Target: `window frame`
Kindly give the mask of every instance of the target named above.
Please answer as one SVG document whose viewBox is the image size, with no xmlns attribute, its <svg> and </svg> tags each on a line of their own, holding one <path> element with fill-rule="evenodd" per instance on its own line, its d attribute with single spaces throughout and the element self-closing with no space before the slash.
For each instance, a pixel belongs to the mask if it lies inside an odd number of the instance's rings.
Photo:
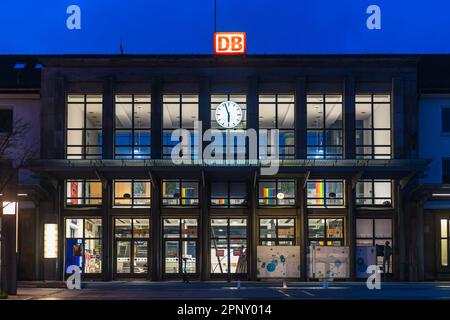
<svg viewBox="0 0 450 320">
<path fill-rule="evenodd" d="M 7 131 L 2 132 L 1 130 L 0 132 L 0 137 L 5 136 L 11 135 L 14 131 L 15 127 L 14 122 L 14 118 L 15 112 L 14 107 L 10 106 L 0 106 L 0 112 L 9 112 L 10 114 L 11 119 L 10 128 L 7 128 Z M 8 123 L 6 120 L 5 123 Z M 5 119 L 7 118 L 2 118 Z"/>
<path fill-rule="evenodd" d="M 386 179 L 362 179 L 357 182 L 355 190 L 355 203 L 357 207 L 373 207 L 392 208 L 394 207 L 393 200 L 393 185 L 392 180 Z M 375 193 L 375 184 L 378 183 L 387 183 L 389 182 L 390 184 L 390 197 L 389 199 L 384 197 L 377 197 Z M 358 197 L 357 189 L 359 183 L 371 183 L 372 192 L 372 196 L 370 197 Z M 375 204 L 376 200 L 389 200 L 390 203 L 385 205 L 386 204 Z M 370 200 L 371 204 L 364 203 L 360 204 L 357 200 L 363 200 L 365 203 L 365 200 Z"/>
<path fill-rule="evenodd" d="M 393 133 L 392 135 L 393 127 L 392 111 L 393 107 L 392 102 L 392 97 L 390 93 L 356 93 L 355 96 L 355 112 L 358 105 L 370 105 L 371 111 L 371 124 L 370 128 L 358 128 L 357 123 L 356 116 L 355 119 L 355 159 L 392 159 L 393 151 Z M 374 117 L 375 119 L 374 106 L 376 104 L 389 105 L 390 121 L 390 128 L 375 128 L 374 125 Z M 390 137 L 390 144 L 388 145 L 375 144 L 375 132 L 377 131 L 385 132 L 389 131 Z M 366 132 L 370 132 L 371 138 L 371 144 L 368 145 L 364 144 L 356 144 L 358 133 L 358 131 L 362 133 Z M 374 97 L 377 96 L 389 96 L 389 102 L 375 102 Z M 375 153 L 376 148 L 390 148 L 390 153 L 388 154 L 383 153 L 379 154 Z M 358 96 L 370 96 L 370 102 L 356 102 Z M 367 148 L 371 148 L 371 153 L 358 153 L 359 148 L 363 150 Z"/>
<path fill-rule="evenodd" d="M 331 179 L 326 178 L 322 179 L 309 179 L 307 182 L 306 192 L 306 196 L 307 208 L 319 208 L 317 209 L 326 208 L 345 208 L 346 206 L 345 195 L 346 191 L 345 180 L 341 179 Z M 308 184 L 313 182 L 322 182 L 324 186 L 325 190 L 323 197 L 308 197 Z M 329 197 L 326 193 L 326 187 L 328 182 L 338 182 L 342 184 L 342 197 L 333 197 L 335 198 Z M 324 204 L 310 204 L 309 201 L 312 200 L 322 200 Z M 342 204 L 329 204 L 328 201 L 331 200 L 342 200 Z"/>
<path fill-rule="evenodd" d="M 296 244 L 296 233 L 297 222 L 295 217 L 268 217 L 260 216 L 258 220 L 258 231 L 259 245 L 270 246 L 295 246 Z M 294 230 L 294 234 L 292 237 L 282 238 L 279 237 L 279 221 L 282 220 L 286 220 L 289 219 L 293 220 L 294 224 L 293 226 Z M 276 222 L 275 229 L 275 233 L 276 237 L 274 238 L 266 238 L 261 236 L 261 221 L 263 220 L 275 220 Z M 262 244 L 265 242 L 275 242 L 275 245 Z M 293 243 L 289 245 L 287 244 L 280 244 L 280 242 L 287 242 L 290 241 Z"/>
<path fill-rule="evenodd" d="M 323 242 L 323 246 L 332 246 L 334 245 L 329 245 L 328 242 L 335 242 L 340 241 L 341 244 L 338 246 L 345 246 L 345 218 L 341 217 L 333 217 L 329 216 L 325 217 L 313 217 L 309 216 L 308 219 L 307 223 L 308 227 L 308 232 L 307 236 L 308 246 L 311 246 L 311 242 L 314 241 L 319 242 Z M 341 220 L 342 224 L 342 237 L 338 238 L 332 238 L 328 237 L 327 232 L 328 228 L 327 223 L 328 220 Z M 310 236 L 310 220 L 324 220 L 324 236 L 315 238 Z"/>
<path fill-rule="evenodd" d="M 295 94 L 283 93 L 268 93 L 264 94 L 258 94 L 258 110 L 260 111 L 262 106 L 263 107 L 266 105 L 275 105 L 275 125 L 272 127 L 267 127 L 261 126 L 260 120 L 258 119 L 259 128 L 258 139 L 260 141 L 261 129 L 270 130 L 275 129 L 279 130 L 280 135 L 279 138 L 279 150 L 281 151 L 282 147 L 285 150 L 292 150 L 292 152 L 287 153 L 279 154 L 279 159 L 295 159 L 295 148 L 296 144 L 295 133 Z M 279 105 L 288 105 L 290 104 L 294 104 L 294 128 L 290 129 L 284 128 L 279 128 Z M 285 133 L 292 134 L 293 138 L 293 144 L 281 144 L 281 133 Z M 293 98 L 292 102 L 279 102 L 279 96 L 288 96 Z M 261 101 L 262 97 L 274 96 L 275 100 L 274 102 L 265 102 Z M 261 146 L 258 142 L 258 156 L 261 160 Z M 272 144 L 267 143 L 267 149 L 267 154 L 271 148 Z M 268 137 L 267 139 L 268 143 L 269 141 Z"/>
<path fill-rule="evenodd" d="M 321 104 L 322 108 L 323 120 L 322 127 L 318 128 L 314 128 L 306 126 L 307 151 L 306 158 L 309 159 L 326 159 L 339 160 L 344 159 L 344 98 L 342 93 L 334 93 L 329 92 L 325 93 L 308 93 L 306 99 L 306 118 L 308 113 L 308 106 L 313 105 L 320 104 L 320 102 L 309 102 L 308 99 L 315 96 L 320 96 L 323 100 Z M 326 100 L 333 96 L 339 96 L 341 101 L 339 102 L 335 102 L 334 104 L 341 104 L 341 128 L 331 128 L 327 127 L 326 123 L 327 119 L 326 113 L 327 109 L 326 106 L 334 103 L 328 103 Z M 310 144 L 308 141 L 310 132 L 320 132 L 323 137 L 324 143 L 323 145 L 317 144 Z M 340 140 L 341 144 L 326 144 L 327 136 L 327 132 L 340 132 Z M 317 150 L 323 150 L 322 156 L 315 153 L 310 153 L 308 149 L 313 148 Z M 331 148 L 340 148 L 341 152 L 339 153 L 328 153 L 327 150 Z"/>
<path fill-rule="evenodd" d="M 162 179 L 161 184 L 161 206 L 164 207 L 197 207 L 201 204 L 199 204 L 200 200 L 200 196 L 199 181 L 195 179 L 186 179 L 176 178 L 174 179 Z M 178 200 L 179 204 L 164 204 L 165 200 L 172 200 L 177 199 L 174 195 L 174 197 L 164 197 L 164 192 L 162 187 L 164 182 L 176 182 L 178 183 L 180 192 L 181 193 L 182 185 L 185 183 L 196 183 L 197 185 L 197 197 L 182 197 L 180 193 Z M 192 204 L 183 204 L 183 200 L 197 200 L 196 203 Z"/>
<path fill-rule="evenodd" d="M 115 208 L 151 208 L 152 187 L 152 183 L 150 179 L 138 179 L 133 178 L 129 179 L 113 179 L 112 184 L 113 188 L 112 193 L 112 207 Z M 131 183 L 131 189 L 130 198 L 120 197 L 116 197 L 116 183 Z M 139 182 L 147 184 L 149 182 L 149 197 L 136 197 L 134 190 L 134 184 Z M 117 204 L 115 199 L 124 200 L 129 200 L 132 202 L 129 204 Z M 135 204 L 135 200 L 139 200 L 148 201 L 148 205 L 146 204 Z"/>
<path fill-rule="evenodd" d="M 104 269 L 103 252 L 103 239 L 102 241 L 103 233 L 103 221 L 100 216 L 96 216 L 88 217 L 84 216 L 80 217 L 76 216 L 65 216 L 64 219 L 64 274 L 67 274 L 66 270 L 67 254 L 67 240 L 81 240 L 82 250 L 82 257 L 81 255 L 82 263 L 81 274 L 84 276 L 98 276 L 102 274 Z M 101 268 L 100 272 L 90 273 L 85 273 L 86 258 L 85 251 L 86 245 L 85 247 L 86 240 L 90 241 L 91 240 L 95 241 L 99 241 L 101 249 L 100 259 L 101 263 Z M 82 230 L 83 230 L 83 237 L 67 237 L 67 220 L 82 220 L 83 222 Z M 101 221 L 101 226 L 102 234 L 100 234 L 100 237 L 86 237 L 86 220 L 91 220 L 93 219 Z"/>
<path fill-rule="evenodd" d="M 210 183 L 209 202 L 209 206 L 212 208 L 244 208 L 248 207 L 248 192 L 247 183 L 244 181 L 213 181 Z M 245 197 L 231 197 L 231 185 L 234 183 L 241 183 L 245 185 L 246 193 Z M 223 183 L 227 185 L 227 197 L 214 197 L 212 193 L 213 193 L 212 186 L 216 183 Z M 215 204 L 214 205 L 213 200 L 224 200 L 227 202 L 224 204 Z M 231 204 L 232 200 L 243 200 L 243 204 Z"/>
<path fill-rule="evenodd" d="M 297 196 L 297 182 L 295 179 L 281 178 L 275 178 L 271 179 L 262 179 L 258 180 L 258 191 L 257 189 L 258 195 L 258 207 L 262 208 L 273 207 L 295 207 L 297 203 L 296 194 Z M 260 197 L 259 191 L 261 182 L 275 182 L 276 186 L 276 192 L 275 196 L 271 197 Z M 283 182 L 290 182 L 294 184 L 294 197 L 285 197 L 282 199 L 278 199 L 277 195 L 281 192 L 280 183 Z M 290 204 L 280 204 L 280 202 L 286 200 L 294 200 L 294 203 Z M 260 202 L 263 201 L 269 201 L 266 205 Z M 275 200 L 275 204 L 269 203 L 271 200 Z"/>
<path fill-rule="evenodd" d="M 65 208 L 69 209 L 76 208 L 98 208 L 102 206 L 103 202 L 103 186 L 101 180 L 93 179 L 66 179 L 65 181 L 64 196 L 64 200 Z M 83 196 L 81 197 L 67 197 L 68 191 L 68 184 L 71 182 L 75 182 L 82 183 L 82 188 L 83 188 L 82 192 Z M 87 183 L 93 183 L 91 182 L 100 183 L 100 189 L 101 195 L 98 197 L 86 197 L 86 191 Z M 68 200 L 69 201 L 74 199 L 76 200 L 80 200 L 84 203 L 74 205 L 68 204 Z M 95 204 L 86 204 L 87 200 L 88 202 L 99 200 L 99 203 Z"/>
<path fill-rule="evenodd" d="M 65 128 L 65 159 L 103 159 L 103 147 L 104 143 L 103 126 L 103 118 L 104 98 L 102 93 L 66 93 Z M 91 104 L 101 104 L 102 108 L 102 122 L 100 127 L 96 128 L 87 127 L 87 107 Z M 69 128 L 68 122 L 69 118 L 69 105 L 83 105 L 83 127 Z M 94 132 L 99 130 L 101 134 L 101 144 L 93 145 L 86 145 L 86 136 L 88 132 Z M 69 132 L 77 132 L 77 131 L 82 133 L 82 145 L 77 145 L 69 144 Z M 83 102 L 70 102 L 68 98 L 72 96 L 74 97 L 79 96 L 83 96 Z M 86 152 L 87 148 L 98 148 L 100 153 L 90 154 Z M 99 98 L 102 100 L 99 102 L 88 102 L 87 100 L 88 96 L 92 96 L 94 98 Z M 81 148 L 81 153 L 68 153 L 69 148 Z"/>
<path fill-rule="evenodd" d="M 194 127 L 183 127 L 183 105 L 197 105 L 197 120 L 201 119 L 200 118 L 200 109 L 199 94 L 193 93 L 164 93 L 163 96 L 162 126 L 162 148 L 161 153 L 163 159 L 171 159 L 171 154 L 173 147 L 179 143 L 180 141 L 177 142 L 169 140 L 166 140 L 166 133 L 171 135 L 173 131 L 178 129 L 182 129 L 186 130 L 190 132 L 190 136 L 193 137 L 195 133 Z M 178 127 L 174 128 L 168 128 L 164 127 L 164 104 L 173 105 L 178 105 L 179 119 L 179 123 Z M 199 158 L 200 150 L 195 146 L 195 142 L 191 141 L 190 145 L 191 159 L 194 160 Z M 178 96 L 178 102 L 164 101 L 164 99 L 170 96 Z M 197 98 L 197 102 L 184 101 L 188 96 L 194 96 Z M 171 151 L 169 153 L 166 152 L 166 149 Z M 170 141 L 170 143 L 166 142 Z"/>
<path fill-rule="evenodd" d="M 128 94 L 125 93 L 121 94 L 115 94 L 114 97 L 114 130 L 113 128 L 114 136 L 113 148 L 114 152 L 114 159 L 132 160 L 137 159 L 151 159 L 151 143 L 152 141 L 151 136 L 152 112 L 151 114 L 152 103 L 150 94 Z M 116 122 L 117 114 L 117 104 L 122 104 L 126 105 L 131 106 L 132 117 L 131 120 L 131 127 L 127 128 L 117 128 Z M 135 108 L 137 104 L 142 104 L 149 105 L 150 115 L 150 122 L 149 120 L 150 127 L 136 128 L 135 123 Z M 117 135 L 121 132 L 125 133 L 130 132 L 131 134 L 131 144 L 117 144 L 116 139 L 118 138 Z M 136 144 L 136 134 L 142 131 L 146 131 L 149 135 L 149 144 Z M 148 154 L 146 153 L 139 155 L 135 152 L 135 148 L 148 148 L 149 152 Z M 131 96 L 131 102 L 118 102 L 117 99 L 121 96 Z M 131 148 L 131 154 L 123 153 L 117 153 L 117 149 L 121 148 Z M 146 101 L 140 102 L 136 102 L 136 96 L 146 97 Z"/>
</svg>

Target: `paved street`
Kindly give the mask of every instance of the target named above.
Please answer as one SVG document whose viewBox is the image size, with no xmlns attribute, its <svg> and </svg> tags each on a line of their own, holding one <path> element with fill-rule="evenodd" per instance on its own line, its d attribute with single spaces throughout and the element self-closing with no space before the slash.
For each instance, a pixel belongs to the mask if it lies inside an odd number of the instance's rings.
<svg viewBox="0 0 450 320">
<path fill-rule="evenodd" d="M 100 299 L 123 300 L 187 299 L 203 299 L 207 300 L 214 299 L 307 299 L 311 300 L 322 299 L 355 299 L 368 300 L 387 299 L 391 300 L 404 299 L 450 299 L 450 283 L 390 283 L 382 284 L 382 290 L 368 290 L 364 283 L 330 283 L 328 289 L 323 288 L 322 283 L 288 283 L 288 288 L 283 288 L 281 283 L 255 282 L 243 282 L 239 290 L 235 283 L 200 283 L 183 284 L 179 282 L 155 282 L 135 281 L 131 282 L 123 281 L 115 282 L 97 282 L 83 283 L 83 290 L 69 290 L 62 288 L 39 288 L 34 285 L 20 285 L 17 296 L 9 297 L 15 300 L 93 300 Z"/>
</svg>

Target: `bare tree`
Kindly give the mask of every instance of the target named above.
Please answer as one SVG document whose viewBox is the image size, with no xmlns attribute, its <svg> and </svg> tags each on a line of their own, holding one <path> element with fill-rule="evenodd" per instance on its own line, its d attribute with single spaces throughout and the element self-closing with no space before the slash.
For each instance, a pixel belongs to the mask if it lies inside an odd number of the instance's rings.
<svg viewBox="0 0 450 320">
<path fill-rule="evenodd" d="M 38 144 L 28 138 L 31 127 L 31 124 L 19 118 L 15 121 L 11 132 L 0 133 L 0 195 L 11 185 L 19 170 L 29 166 L 29 161 L 38 153 Z"/>
</svg>

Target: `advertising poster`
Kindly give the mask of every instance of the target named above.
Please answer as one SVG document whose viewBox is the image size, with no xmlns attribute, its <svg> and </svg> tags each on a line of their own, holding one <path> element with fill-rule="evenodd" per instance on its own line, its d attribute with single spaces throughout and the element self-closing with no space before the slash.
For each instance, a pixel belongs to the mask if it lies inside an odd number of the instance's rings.
<svg viewBox="0 0 450 320">
<path fill-rule="evenodd" d="M 377 264 L 376 257 L 376 247 L 374 246 L 357 246 L 356 249 L 356 277 L 359 278 L 367 278 L 368 275 L 367 275 L 366 271 L 368 266 Z"/>
<path fill-rule="evenodd" d="M 327 278 L 345 278 L 349 277 L 349 248 L 341 246 L 337 247 L 317 246 L 310 246 L 307 256 L 308 268 L 308 278 L 320 279 Z"/>
</svg>

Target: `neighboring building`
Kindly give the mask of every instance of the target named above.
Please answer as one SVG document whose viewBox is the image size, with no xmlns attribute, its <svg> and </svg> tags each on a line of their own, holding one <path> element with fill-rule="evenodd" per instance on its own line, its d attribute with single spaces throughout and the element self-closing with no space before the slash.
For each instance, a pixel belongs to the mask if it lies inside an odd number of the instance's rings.
<svg viewBox="0 0 450 320">
<path fill-rule="evenodd" d="M 447 208 L 432 209 L 423 197 L 430 183 L 437 186 L 436 193 L 444 193 L 448 164 L 440 159 L 450 158 L 445 120 L 438 129 L 434 122 L 442 116 L 448 117 L 446 97 L 422 90 L 421 68 L 429 58 L 405 56 L 271 56 L 215 57 L 199 56 L 41 57 L 40 101 L 40 136 L 40 159 L 33 161 L 31 168 L 40 183 L 32 212 L 19 204 L 21 252 L 26 251 L 19 263 L 19 279 L 64 279 L 67 265 L 79 265 L 85 279 L 144 278 L 154 280 L 179 278 L 185 269 L 192 277 L 203 280 L 235 278 L 254 280 L 261 278 L 262 251 L 281 248 L 298 260 L 299 274 L 288 278 L 307 280 L 311 246 L 344 247 L 343 260 L 350 268 L 341 278 L 354 279 L 361 273 L 358 247 L 383 247 L 388 241 L 392 251 L 389 268 L 383 264 L 383 256 L 379 254 L 376 260 L 391 280 L 420 280 L 436 278 L 447 271 L 429 267 L 430 259 L 446 259 L 427 255 L 439 246 L 428 236 L 433 233 L 427 213 L 450 214 Z M 194 120 L 202 120 L 202 132 L 213 129 L 221 133 L 235 133 L 239 138 L 244 129 L 260 131 L 258 159 L 248 159 L 251 147 L 245 140 L 237 143 L 233 153 L 243 155 L 246 160 L 211 163 L 201 162 L 201 149 L 192 152 L 193 164 L 174 165 L 169 157 L 175 144 L 170 138 L 172 131 L 182 128 L 194 132 Z M 275 176 L 260 175 L 269 138 L 262 129 L 280 129 L 280 170 Z M 225 129 L 214 119 L 218 105 L 226 101 L 235 101 L 243 118 L 233 129 Z M 433 145 L 424 137 L 432 134 Z M 30 251 L 32 238 L 37 244 Z"/>
</svg>

